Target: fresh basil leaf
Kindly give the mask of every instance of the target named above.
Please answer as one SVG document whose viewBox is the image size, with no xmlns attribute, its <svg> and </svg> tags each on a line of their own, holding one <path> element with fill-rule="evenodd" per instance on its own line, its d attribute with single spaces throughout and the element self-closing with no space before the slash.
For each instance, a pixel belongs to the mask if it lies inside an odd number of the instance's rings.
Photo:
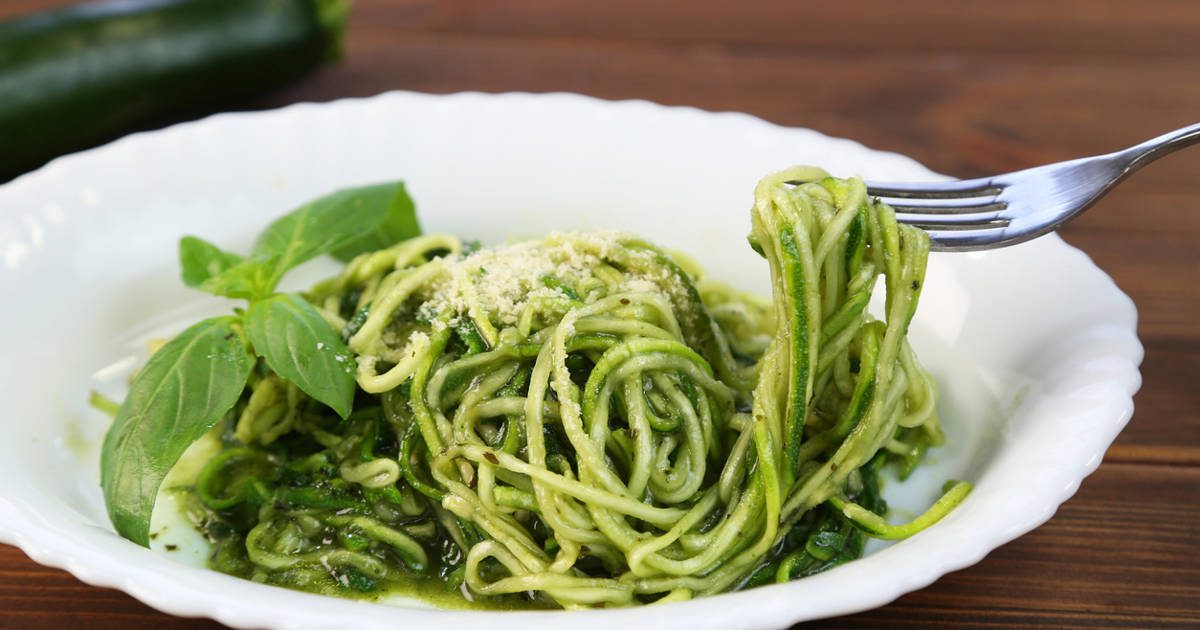
<svg viewBox="0 0 1200 630">
<path fill-rule="evenodd" d="M 219 275 L 244 261 L 240 255 L 222 250 L 208 241 L 192 236 L 185 236 L 179 242 L 179 256 L 182 280 L 189 287 L 198 287 L 211 278 Z"/>
<path fill-rule="evenodd" d="M 275 221 L 258 237 L 252 251 L 252 257 L 277 257 L 270 266 L 271 291 L 288 270 L 319 255 L 336 252 L 349 253 L 389 238 L 401 237 L 417 227 L 410 200 L 405 204 L 407 197 L 402 182 L 391 182 L 341 190 L 310 202 Z"/>
<path fill-rule="evenodd" d="M 222 317 L 205 320 L 189 328 L 153 354 L 131 383 L 129 391 L 106 436 L 101 453 L 101 484 L 110 518 L 119 534 L 143 546 L 148 546 L 151 516 L 159 488 L 167 474 L 190 445 L 201 437 L 232 408 L 242 394 L 255 360 L 242 336 L 234 327 L 237 318 Z"/>
<path fill-rule="evenodd" d="M 277 294 L 253 303 L 247 311 L 245 320 L 247 334 L 255 350 L 275 373 L 293 383 L 311 397 L 329 406 L 344 419 L 351 413 L 355 391 L 354 362 L 353 355 L 340 336 L 313 306 L 295 294 Z"/>
<path fill-rule="evenodd" d="M 256 257 L 242 262 L 225 270 L 219 274 L 209 278 L 200 284 L 199 288 L 213 294 L 227 297 L 254 300 L 270 295 L 274 288 L 274 266 L 275 257 Z"/>
<path fill-rule="evenodd" d="M 402 182 L 387 185 L 393 189 L 386 213 L 380 223 L 345 246 L 338 248 L 332 252 L 333 256 L 341 261 L 346 262 L 361 254 L 389 247 L 399 242 L 420 235 L 421 231 L 416 213 L 415 204 Z"/>
</svg>

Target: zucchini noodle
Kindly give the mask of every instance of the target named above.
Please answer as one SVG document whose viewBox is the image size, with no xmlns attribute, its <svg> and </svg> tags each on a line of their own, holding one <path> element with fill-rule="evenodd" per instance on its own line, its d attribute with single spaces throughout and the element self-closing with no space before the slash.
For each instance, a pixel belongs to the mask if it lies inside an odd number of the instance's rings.
<svg viewBox="0 0 1200 630">
<path fill-rule="evenodd" d="M 907 525 L 890 525 L 879 492 L 881 470 L 890 462 L 904 479 L 942 436 L 936 412 L 936 386 L 905 338 L 922 289 L 929 243 L 923 231 L 897 223 L 892 209 L 868 196 L 861 180 L 832 178 L 819 169 L 798 167 L 765 177 L 755 189 L 750 244 L 769 262 L 773 293 L 768 302 L 709 279 L 695 262 L 624 233 L 564 233 L 487 249 L 436 233 L 356 257 L 338 276 L 315 285 L 305 296 L 342 334 L 355 354 L 359 389 L 354 413 L 344 421 L 260 364 L 244 396 L 222 427 L 223 450 L 203 468 L 194 489 L 192 515 L 215 543 L 212 567 L 260 581 L 332 593 L 369 593 L 414 583 L 437 584 L 443 593 L 493 605 L 592 607 L 673 601 L 810 575 L 860 556 L 866 536 L 903 538 L 937 521 L 963 499 L 970 486 L 959 481 L 926 513 Z M 880 320 L 866 309 L 880 276 L 886 298 Z"/>
</svg>

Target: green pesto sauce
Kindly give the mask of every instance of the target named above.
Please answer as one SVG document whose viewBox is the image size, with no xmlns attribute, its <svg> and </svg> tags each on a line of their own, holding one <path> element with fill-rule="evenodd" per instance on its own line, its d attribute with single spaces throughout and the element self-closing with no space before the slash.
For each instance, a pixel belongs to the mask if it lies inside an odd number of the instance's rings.
<svg viewBox="0 0 1200 630">
<path fill-rule="evenodd" d="M 469 600 L 454 569 L 461 566 L 462 553 L 440 528 L 418 539 L 428 556 L 429 565 L 419 572 L 408 567 L 402 559 L 382 545 L 354 535 L 353 528 L 326 527 L 326 532 L 307 541 L 318 545 L 317 555 L 352 548 L 371 554 L 387 567 L 387 576 L 373 578 L 331 562 L 303 562 L 290 569 L 269 571 L 250 561 L 245 536 L 264 514 L 262 505 L 238 505 L 222 511 L 207 506 L 196 488 L 206 469 L 216 463 L 219 455 L 237 444 L 230 440 L 230 424 L 221 423 L 192 445 L 168 475 L 163 490 L 184 519 L 208 542 L 210 549 L 206 564 L 211 569 L 252 581 L 313 593 L 367 601 L 385 601 L 409 598 L 443 609 L 525 610 L 551 608 L 546 602 L 521 596 L 483 597 L 471 594 Z M 329 470 L 318 470 L 296 488 L 277 478 L 272 508 L 276 517 L 287 521 L 290 514 L 309 514 L 322 519 L 338 512 L 338 506 L 307 509 L 287 502 L 289 496 L 326 501 L 346 500 L 356 505 L 340 511 L 366 515 L 359 502 L 365 499 L 354 486 L 343 487 Z M 238 488 L 238 478 L 251 471 L 234 469 L 229 476 L 221 478 L 225 490 Z M 277 446 L 281 464 L 292 460 Z M 173 543 L 166 549 L 173 552 L 177 547 Z"/>
<path fill-rule="evenodd" d="M 432 563 L 422 572 L 410 570 L 400 560 L 385 553 L 378 554 L 389 566 L 389 574 L 384 578 L 371 578 L 355 571 L 320 562 L 301 563 L 294 569 L 267 571 L 251 562 L 246 551 L 245 537 L 235 529 L 228 516 L 207 508 L 200 501 L 193 486 L 177 486 L 172 488 L 185 518 L 192 522 L 211 544 L 211 551 L 207 563 L 208 568 L 248 580 L 318 594 L 364 601 L 386 601 L 399 597 L 415 599 L 438 608 L 468 610 L 526 610 L 552 608 L 546 604 L 529 598 L 513 596 L 497 597 L 465 596 L 461 581 L 448 576 L 450 567 L 445 558 L 456 554 L 449 540 L 437 540 L 424 545 Z M 330 553 L 339 548 L 341 542 L 334 533 L 328 546 Z"/>
</svg>

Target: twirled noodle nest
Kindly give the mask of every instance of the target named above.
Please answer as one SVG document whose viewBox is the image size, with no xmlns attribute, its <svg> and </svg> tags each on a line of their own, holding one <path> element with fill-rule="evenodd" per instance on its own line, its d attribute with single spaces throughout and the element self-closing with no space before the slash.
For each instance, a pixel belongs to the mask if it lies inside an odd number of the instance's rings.
<svg viewBox="0 0 1200 630">
<path fill-rule="evenodd" d="M 327 449 L 341 482 L 359 485 L 389 507 L 372 516 L 347 516 L 317 509 L 266 509 L 246 541 L 251 561 L 266 571 L 296 566 L 298 562 L 343 563 L 370 577 L 387 574 L 379 555 L 335 545 L 303 553 L 305 536 L 329 526 L 352 529 L 397 554 L 415 571 L 429 567 L 430 536 L 448 538 L 461 553 L 459 576 L 474 597 L 532 593 L 543 602 L 572 607 L 676 600 L 814 572 L 861 553 L 863 531 L 886 538 L 907 535 L 941 516 L 967 491 L 960 483 L 924 517 L 907 526 L 890 526 L 881 518 L 877 474 L 888 459 L 910 471 L 927 446 L 941 443 L 933 383 L 905 338 L 921 289 L 930 241 L 921 231 L 897 223 L 891 209 L 869 198 L 860 180 L 835 179 L 814 168 L 795 168 L 766 177 L 755 190 L 750 242 L 769 262 L 774 295 L 769 303 L 709 279 L 693 261 L 622 233 L 564 233 L 490 249 L 473 249 L 450 235 L 428 234 L 355 259 L 339 276 L 315 286 L 307 296 L 348 339 L 355 356 L 360 397 L 374 397 L 378 412 L 357 413 L 339 430 L 317 421 L 297 390 L 269 374 L 258 380 L 238 420 L 237 439 L 265 449 L 287 432 L 306 433 Z M 881 320 L 868 313 L 867 303 L 880 276 L 887 296 Z M 395 445 L 375 450 L 386 433 Z"/>
</svg>

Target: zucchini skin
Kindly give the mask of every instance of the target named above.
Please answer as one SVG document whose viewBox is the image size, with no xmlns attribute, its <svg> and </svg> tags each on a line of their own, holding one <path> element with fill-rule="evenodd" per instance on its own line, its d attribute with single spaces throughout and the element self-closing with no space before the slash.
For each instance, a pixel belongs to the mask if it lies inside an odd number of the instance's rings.
<svg viewBox="0 0 1200 630">
<path fill-rule="evenodd" d="M 202 113 L 281 86 L 301 76 L 339 53 L 346 0 L 107 0 L 0 22 L 0 182 L 29 170 L 58 155 L 96 145 L 134 129 L 182 115 Z"/>
</svg>

